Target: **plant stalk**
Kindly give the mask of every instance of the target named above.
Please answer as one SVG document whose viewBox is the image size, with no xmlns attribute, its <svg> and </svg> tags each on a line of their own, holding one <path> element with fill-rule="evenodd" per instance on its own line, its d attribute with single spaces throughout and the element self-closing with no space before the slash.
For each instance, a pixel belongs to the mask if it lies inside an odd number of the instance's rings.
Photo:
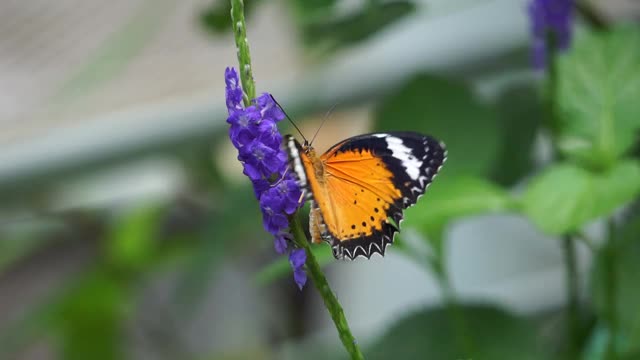
<svg viewBox="0 0 640 360">
<path fill-rule="evenodd" d="M 605 309 L 609 332 L 609 339 L 606 351 L 606 360 L 617 360 L 618 356 L 616 348 L 616 342 L 618 334 L 617 307 L 617 285 L 616 256 L 617 248 L 615 223 L 611 217 L 608 221 L 608 237 L 607 242 L 604 248 L 604 262 L 606 282 L 605 304 L 606 310 Z"/>
<path fill-rule="evenodd" d="M 580 335 L 581 323 L 580 325 L 579 291 L 578 274 L 574 239 L 569 234 L 563 237 L 563 246 L 566 271 L 567 293 L 567 314 L 568 354 L 568 359 L 577 359 L 579 354 L 580 342 Z"/>
<path fill-rule="evenodd" d="M 244 4 L 243 0 L 231 0 L 231 14 L 232 26 L 234 34 L 237 51 L 237 56 L 239 64 L 239 71 L 243 90 L 246 96 L 243 98 L 245 107 L 250 106 L 251 99 L 256 98 L 255 84 L 253 76 L 249 46 L 246 31 L 246 24 L 244 12 Z"/>
<path fill-rule="evenodd" d="M 442 293 L 444 304 L 446 307 L 451 325 L 454 330 L 455 342 L 460 350 L 464 352 L 464 357 L 471 359 L 475 353 L 475 347 L 473 339 L 469 331 L 464 313 L 458 302 L 455 292 L 450 281 L 446 266 L 442 261 L 442 256 L 430 261 L 430 265 L 433 270 L 436 277 Z"/>
<path fill-rule="evenodd" d="M 326 307 L 329 312 L 338 332 L 342 344 L 350 355 L 352 359 L 364 359 L 363 355 L 360 350 L 351 332 L 343 310 L 338 300 L 332 291 L 311 249 L 297 214 L 293 214 L 290 218 L 290 226 L 296 245 L 304 249 L 307 255 L 306 264 L 307 273 L 323 299 Z"/>
</svg>

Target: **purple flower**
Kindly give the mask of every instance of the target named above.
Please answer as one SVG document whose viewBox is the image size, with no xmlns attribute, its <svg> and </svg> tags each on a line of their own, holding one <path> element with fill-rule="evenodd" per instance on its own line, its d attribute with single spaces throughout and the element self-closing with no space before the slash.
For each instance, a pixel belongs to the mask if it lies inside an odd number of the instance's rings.
<svg viewBox="0 0 640 360">
<path fill-rule="evenodd" d="M 241 109 L 229 108 L 229 115 L 227 122 L 231 125 L 229 135 L 230 133 L 230 138 L 234 146 L 239 149 L 252 141 L 258 135 L 255 129 L 260 119 L 260 113 L 256 107 L 251 106 L 245 109 Z"/>
<path fill-rule="evenodd" d="M 294 280 L 301 290 L 305 284 L 307 280 L 307 275 L 303 268 L 304 264 L 306 260 L 306 253 L 304 249 L 296 249 L 291 251 L 289 255 L 289 261 L 294 271 Z"/>
<path fill-rule="evenodd" d="M 238 75 L 235 69 L 227 67 L 225 71 L 226 95 L 226 103 L 230 116 L 233 110 L 242 108 L 241 104 L 243 97 L 243 92 L 240 86 Z"/>
<path fill-rule="evenodd" d="M 290 248 L 290 262 L 294 271 L 294 280 L 301 289 L 307 279 L 303 266 L 306 257 L 304 250 L 294 249 L 287 244 L 291 242 L 291 236 L 287 232 L 289 225 L 288 215 L 292 215 L 298 209 L 301 190 L 287 169 L 288 161 L 286 152 L 282 149 L 282 137 L 276 125 L 286 116 L 270 95 L 266 93 L 253 100 L 251 105 L 245 108 L 242 104 L 243 93 L 236 70 L 228 67 L 225 72 L 226 96 L 226 103 L 229 115 L 226 121 L 230 124 L 229 138 L 238 151 L 238 159 L 243 165 L 243 172 L 252 182 L 255 195 L 259 200 L 265 230 L 274 235 L 274 247 L 278 253 L 283 253 Z"/>
<path fill-rule="evenodd" d="M 277 235 L 274 240 L 274 247 L 277 253 L 282 254 L 286 252 L 288 245 L 287 245 L 290 240 L 291 242 L 291 235 L 287 233 L 282 233 L 278 235 Z"/>
<path fill-rule="evenodd" d="M 280 174 L 282 177 L 287 165 L 287 155 L 279 148 L 274 149 L 256 138 L 248 144 L 240 149 L 240 160 L 251 166 L 266 178 L 270 178 L 274 174 Z M 257 177 L 247 174 L 250 178 L 254 179 Z"/>
<path fill-rule="evenodd" d="M 270 189 L 262 193 L 260 199 L 260 205 L 263 215 L 263 225 L 267 231 L 277 236 L 279 233 L 287 228 L 289 224 L 288 219 L 284 211 L 283 201 L 277 192 L 271 191 L 276 188 L 270 188 Z"/>
<path fill-rule="evenodd" d="M 546 66 L 547 60 L 547 51 L 550 47 L 562 51 L 567 49 L 571 42 L 571 31 L 573 16 L 574 0 L 530 0 L 528 8 L 529 16 L 531 24 L 532 42 L 532 59 L 534 67 L 539 70 L 543 70 Z"/>
</svg>

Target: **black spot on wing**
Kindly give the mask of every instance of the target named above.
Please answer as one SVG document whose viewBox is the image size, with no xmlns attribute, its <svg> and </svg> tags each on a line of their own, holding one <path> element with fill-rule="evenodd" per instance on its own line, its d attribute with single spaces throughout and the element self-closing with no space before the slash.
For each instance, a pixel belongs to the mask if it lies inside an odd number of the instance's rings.
<svg viewBox="0 0 640 360">
<path fill-rule="evenodd" d="M 353 260 L 359 256 L 362 256 L 368 259 L 375 253 L 378 253 L 384 256 L 387 246 L 393 242 L 395 233 L 399 230 L 391 223 L 384 223 L 381 230 L 374 230 L 370 235 L 366 236 L 363 235 L 346 240 L 340 241 L 332 239 L 332 251 L 335 258 L 340 259 L 346 258 Z"/>
</svg>

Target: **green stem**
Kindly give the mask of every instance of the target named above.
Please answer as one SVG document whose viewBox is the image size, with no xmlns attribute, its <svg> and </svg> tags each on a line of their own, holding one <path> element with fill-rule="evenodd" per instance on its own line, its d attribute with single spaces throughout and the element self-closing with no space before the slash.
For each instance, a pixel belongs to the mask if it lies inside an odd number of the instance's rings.
<svg viewBox="0 0 640 360">
<path fill-rule="evenodd" d="M 609 218 L 608 225 L 608 236 L 607 243 L 604 248 L 604 262 L 606 282 L 607 289 L 605 299 L 606 314 L 609 330 L 609 341 L 607 345 L 606 360 L 615 360 L 619 358 L 616 349 L 616 342 L 618 329 L 617 312 L 617 284 L 616 261 L 616 252 L 617 248 L 616 239 L 615 224 L 613 220 Z"/>
<path fill-rule="evenodd" d="M 237 55 L 239 64 L 239 71 L 243 89 L 246 95 L 244 102 L 245 106 L 249 106 L 251 99 L 255 99 L 255 84 L 253 76 L 249 46 L 246 31 L 246 25 L 244 13 L 244 4 L 243 0 L 231 0 L 231 17 L 237 51 Z"/>
<path fill-rule="evenodd" d="M 575 242 L 571 235 L 566 235 L 563 240 L 566 271 L 567 291 L 567 305 L 568 335 L 568 359 L 577 359 L 579 354 L 580 340 L 580 328 L 581 328 L 579 316 L 579 294 L 578 275 L 575 248 Z"/>
<path fill-rule="evenodd" d="M 471 359 L 475 353 L 474 348 L 475 348 L 472 336 L 470 334 L 464 314 L 458 302 L 447 272 L 447 271 L 439 258 L 432 266 L 436 270 L 435 273 L 441 290 L 443 295 L 443 299 L 445 303 L 454 332 L 455 340 L 458 348 L 464 351 L 464 357 Z"/>
<path fill-rule="evenodd" d="M 585 245 L 591 252 L 595 254 L 598 250 L 598 247 L 593 239 L 583 232 L 579 231 L 575 233 L 575 239 L 579 241 Z"/>
<path fill-rule="evenodd" d="M 329 286 L 327 281 L 311 249 L 298 217 L 294 214 L 290 219 L 290 225 L 294 238 L 295 243 L 301 248 L 305 249 L 307 255 L 306 264 L 307 273 L 320 294 L 332 318 L 344 347 L 351 356 L 351 359 L 364 359 L 363 355 L 360 350 L 350 330 L 342 308 L 339 302 Z"/>
</svg>

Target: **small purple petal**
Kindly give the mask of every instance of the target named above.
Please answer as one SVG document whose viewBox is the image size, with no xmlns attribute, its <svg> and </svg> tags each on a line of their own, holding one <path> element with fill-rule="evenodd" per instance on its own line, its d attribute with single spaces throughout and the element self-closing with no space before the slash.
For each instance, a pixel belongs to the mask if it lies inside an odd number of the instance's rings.
<svg viewBox="0 0 640 360">
<path fill-rule="evenodd" d="M 275 103 L 272 97 L 269 93 L 264 93 L 254 100 L 254 101 L 259 108 L 263 118 L 267 118 L 271 119 L 275 122 L 278 122 L 285 118 L 285 115 L 281 108 Z"/>
<path fill-rule="evenodd" d="M 280 233 L 282 234 L 277 235 L 274 240 L 274 245 L 276 252 L 280 254 L 284 254 L 286 252 L 287 248 L 287 241 L 288 243 L 287 235 L 289 234 L 284 233 Z"/>
<path fill-rule="evenodd" d="M 289 179 L 280 182 L 276 187 L 278 192 L 283 200 L 283 204 L 284 210 L 287 214 L 293 214 L 297 209 L 299 204 L 298 204 L 301 195 L 301 191 L 296 181 Z"/>
<path fill-rule="evenodd" d="M 259 200 L 263 193 L 268 190 L 271 186 L 271 185 L 267 180 L 263 178 L 258 178 L 260 179 L 252 179 L 252 182 L 256 198 Z"/>
<path fill-rule="evenodd" d="M 303 268 L 298 269 L 294 270 L 293 277 L 294 275 L 294 280 L 298 286 L 300 290 L 302 290 L 307 280 L 307 275 Z"/>
<path fill-rule="evenodd" d="M 298 269 L 302 267 L 306 261 L 306 253 L 304 249 L 293 249 L 289 255 L 289 261 L 291 265 L 294 270 Z"/>
<path fill-rule="evenodd" d="M 265 230 L 272 234 L 276 234 L 285 230 L 289 227 L 288 218 L 284 215 L 280 213 L 266 214 L 268 213 L 263 212 L 263 226 Z"/>
</svg>

